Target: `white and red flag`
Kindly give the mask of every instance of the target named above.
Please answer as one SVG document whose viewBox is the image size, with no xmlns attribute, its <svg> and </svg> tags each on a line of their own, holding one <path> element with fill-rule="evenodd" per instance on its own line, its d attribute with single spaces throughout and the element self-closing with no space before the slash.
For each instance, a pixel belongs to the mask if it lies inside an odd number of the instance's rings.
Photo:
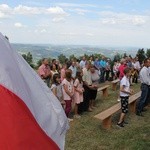
<svg viewBox="0 0 150 150">
<path fill-rule="evenodd" d="M 62 107 L 60 103 L 50 90 L 37 74 L 25 61 L 11 46 L 6 38 L 0 33 L 0 150 L 55 150 L 59 149 L 63 150 L 65 142 L 65 136 L 66 132 L 69 127 L 67 118 Z"/>
</svg>

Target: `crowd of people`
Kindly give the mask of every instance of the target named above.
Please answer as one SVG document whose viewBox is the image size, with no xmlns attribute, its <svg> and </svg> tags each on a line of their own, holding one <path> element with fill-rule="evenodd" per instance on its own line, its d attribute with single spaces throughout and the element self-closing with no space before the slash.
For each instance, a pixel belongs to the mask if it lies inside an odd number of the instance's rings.
<svg viewBox="0 0 150 150">
<path fill-rule="evenodd" d="M 114 62 L 104 56 L 100 59 L 96 57 L 97 58 L 90 57 L 88 60 L 84 57 L 79 61 L 74 60 L 68 61 L 61 65 L 58 60 L 54 59 L 50 63 L 46 57 L 42 61 L 42 65 L 38 69 L 38 74 L 51 89 L 58 99 L 63 107 L 67 117 L 69 121 L 74 120 L 70 118 L 70 113 L 73 105 L 74 109 L 74 118 L 80 118 L 82 113 L 85 111 L 92 112 L 95 107 L 94 102 L 96 98 L 97 94 L 97 90 L 99 86 L 99 84 L 107 81 L 111 81 L 120 78 L 120 95 L 122 107 L 122 113 L 120 119 L 118 123 L 119 126 L 123 127 L 124 117 L 127 112 L 128 106 L 127 102 L 129 97 L 133 92 L 133 90 L 130 90 L 130 86 L 134 83 L 138 83 L 139 75 L 142 84 L 141 85 L 142 94 L 137 107 L 137 115 L 142 116 L 142 112 L 144 109 L 144 107 L 150 103 L 149 97 L 150 85 L 150 64 L 149 59 L 144 60 L 142 64 L 138 61 L 138 57 L 133 58 L 127 56 L 121 59 Z"/>
</svg>

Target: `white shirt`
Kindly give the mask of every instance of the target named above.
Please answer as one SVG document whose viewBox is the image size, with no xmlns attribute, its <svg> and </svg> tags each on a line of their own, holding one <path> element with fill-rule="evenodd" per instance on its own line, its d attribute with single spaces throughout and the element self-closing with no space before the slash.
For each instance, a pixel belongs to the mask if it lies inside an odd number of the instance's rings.
<svg viewBox="0 0 150 150">
<path fill-rule="evenodd" d="M 66 85 L 69 92 L 71 92 L 73 89 L 74 85 L 73 84 L 73 80 L 71 81 L 70 82 L 65 79 L 62 81 L 63 89 L 62 87 L 64 100 L 71 100 L 71 97 L 65 92 L 64 85 Z"/>
<path fill-rule="evenodd" d="M 128 92 L 130 92 L 130 88 L 129 77 L 128 79 L 125 75 L 121 80 L 120 82 L 120 86 L 124 86 L 124 90 Z M 129 96 L 129 94 L 125 93 L 120 91 L 120 96 L 126 97 L 124 96 Z"/>
<path fill-rule="evenodd" d="M 83 68 L 83 77 L 82 78 L 85 83 L 86 81 L 88 85 L 92 85 L 92 81 L 91 72 L 90 70 L 87 70 L 87 68 Z"/>
<path fill-rule="evenodd" d="M 137 62 L 133 63 L 134 68 L 138 70 L 140 70 L 141 67 L 139 61 L 135 61 Z"/>
<path fill-rule="evenodd" d="M 79 65 L 80 65 L 81 68 L 84 68 L 86 63 L 86 61 L 81 60 Z"/>
<path fill-rule="evenodd" d="M 150 85 L 150 78 L 149 69 L 148 68 L 144 66 L 141 70 L 140 73 L 140 79 L 141 83 L 145 84 Z"/>
<path fill-rule="evenodd" d="M 72 69 L 72 77 L 75 78 L 76 77 L 77 69 L 75 65 L 73 68 L 72 64 L 69 68 L 71 71 Z"/>
</svg>

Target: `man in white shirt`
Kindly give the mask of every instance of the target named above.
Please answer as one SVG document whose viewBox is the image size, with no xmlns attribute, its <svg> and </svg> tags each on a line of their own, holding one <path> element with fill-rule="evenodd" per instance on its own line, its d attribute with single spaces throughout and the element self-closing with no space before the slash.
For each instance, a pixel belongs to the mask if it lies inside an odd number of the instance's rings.
<svg viewBox="0 0 150 150">
<path fill-rule="evenodd" d="M 144 116 L 142 114 L 143 109 L 145 106 L 148 100 L 149 95 L 147 94 L 149 94 L 150 82 L 150 77 L 148 67 L 150 67 L 150 61 L 148 58 L 144 60 L 144 65 L 140 72 L 141 89 L 141 91 L 142 91 L 140 99 L 137 105 L 137 110 L 136 115 L 140 116 Z"/>
<path fill-rule="evenodd" d="M 83 85 L 84 89 L 83 98 L 84 99 L 82 104 L 80 105 L 79 106 L 79 112 L 82 113 L 83 111 L 87 111 L 91 112 L 92 110 L 90 107 L 91 89 L 95 88 L 94 87 L 92 84 L 91 72 L 90 69 L 91 65 L 90 62 L 87 61 L 84 68 L 82 69 L 83 73 L 82 80 L 83 78 Z"/>
<path fill-rule="evenodd" d="M 81 69 L 85 68 L 86 60 L 85 56 L 83 56 L 83 57 L 79 64 Z"/>
<path fill-rule="evenodd" d="M 75 79 L 76 77 L 77 70 L 76 63 L 75 64 L 74 60 L 69 68 L 71 71 L 72 69 L 72 78 Z"/>
<path fill-rule="evenodd" d="M 141 67 L 139 61 L 138 62 L 138 57 L 135 58 L 134 69 L 137 69 L 139 71 Z"/>
</svg>

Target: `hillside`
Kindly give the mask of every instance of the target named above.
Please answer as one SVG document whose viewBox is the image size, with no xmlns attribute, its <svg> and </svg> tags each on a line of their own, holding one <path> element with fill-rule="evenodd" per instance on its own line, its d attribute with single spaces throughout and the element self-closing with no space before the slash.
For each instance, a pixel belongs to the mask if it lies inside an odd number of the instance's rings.
<svg viewBox="0 0 150 150">
<path fill-rule="evenodd" d="M 22 54 L 24 53 L 31 52 L 35 61 L 39 60 L 41 58 L 46 57 L 57 58 L 60 54 L 64 54 L 67 58 L 68 57 L 73 54 L 76 56 L 81 56 L 85 54 L 89 54 L 88 55 L 97 53 L 98 54 L 103 54 L 108 57 L 112 58 L 116 53 L 122 54 L 126 52 L 128 54 L 135 56 L 136 52 L 137 52 L 138 48 L 126 47 L 128 48 L 112 47 L 104 47 L 88 46 L 66 45 L 52 45 L 44 44 L 46 45 L 34 44 L 12 44 L 13 48 L 18 51 L 18 52 Z"/>
</svg>

